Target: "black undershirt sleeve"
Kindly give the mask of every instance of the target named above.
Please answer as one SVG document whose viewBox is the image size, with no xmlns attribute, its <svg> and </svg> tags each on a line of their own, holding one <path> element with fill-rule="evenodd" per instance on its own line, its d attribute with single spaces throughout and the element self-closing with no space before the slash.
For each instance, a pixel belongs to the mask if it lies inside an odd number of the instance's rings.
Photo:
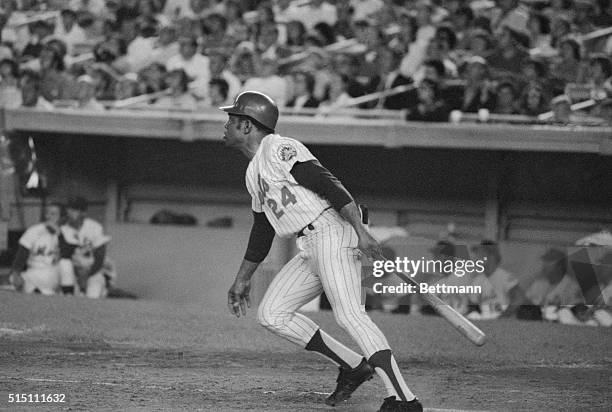
<svg viewBox="0 0 612 412">
<path fill-rule="evenodd" d="M 275 232 L 269 221 L 264 213 L 253 212 L 254 219 L 250 234 L 248 245 L 244 258 L 245 260 L 256 263 L 263 261 L 268 254 L 274 238 Z"/>
<path fill-rule="evenodd" d="M 290 172 L 295 179 L 299 184 L 316 193 L 329 201 L 333 208 L 339 211 L 346 205 L 354 200 L 346 188 L 342 184 L 329 170 L 324 167 L 316 160 L 304 162 L 296 162 L 293 166 Z"/>
<path fill-rule="evenodd" d="M 65 259 L 70 259 L 72 256 L 77 246 L 78 245 L 71 244 L 66 241 L 63 235 L 60 234 L 59 238 L 60 258 Z"/>
<path fill-rule="evenodd" d="M 25 270 L 30 251 L 25 247 L 19 244 L 11 269 L 15 272 L 21 272 Z"/>
<path fill-rule="evenodd" d="M 89 276 L 95 275 L 103 266 L 106 254 L 106 245 L 104 244 L 93 250 L 94 263 L 90 269 Z"/>
</svg>

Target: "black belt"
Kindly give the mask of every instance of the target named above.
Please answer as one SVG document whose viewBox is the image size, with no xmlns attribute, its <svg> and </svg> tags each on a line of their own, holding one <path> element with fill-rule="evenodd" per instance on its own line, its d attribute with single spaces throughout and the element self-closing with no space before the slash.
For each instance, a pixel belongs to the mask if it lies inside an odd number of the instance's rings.
<svg viewBox="0 0 612 412">
<path fill-rule="evenodd" d="M 307 229 L 310 230 L 314 230 L 314 227 L 312 223 L 311 223 L 307 225 L 307 226 L 303 228 L 297 233 L 297 237 L 301 237 L 305 235 L 304 231 Z M 321 213 L 322 214 L 329 209 L 331 209 L 331 206 L 326 207 Z M 319 215 L 315 220 L 318 219 Z"/>
<path fill-rule="evenodd" d="M 297 234 L 297 238 L 298 237 L 306 236 L 305 235 L 304 231 L 307 229 L 310 230 L 314 230 L 314 227 L 311 222 L 311 224 L 309 224 L 298 232 Z"/>
</svg>

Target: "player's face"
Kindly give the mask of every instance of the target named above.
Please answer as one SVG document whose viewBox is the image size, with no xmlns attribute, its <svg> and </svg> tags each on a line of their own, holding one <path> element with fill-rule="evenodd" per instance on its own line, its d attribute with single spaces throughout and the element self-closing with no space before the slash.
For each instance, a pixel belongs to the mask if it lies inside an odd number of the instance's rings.
<svg viewBox="0 0 612 412">
<path fill-rule="evenodd" d="M 69 208 L 68 207 L 66 211 L 67 217 L 69 222 L 73 223 L 78 221 L 81 219 L 83 212 L 80 211 L 76 209 Z"/>
<path fill-rule="evenodd" d="M 230 115 L 227 122 L 225 124 L 223 138 L 227 147 L 235 147 L 239 148 L 246 142 L 246 138 L 244 134 L 241 129 L 242 123 L 239 117 Z"/>
<path fill-rule="evenodd" d="M 58 206 L 47 206 L 45 210 L 45 221 L 50 224 L 57 226 L 59 223 L 61 215 L 60 210 Z"/>
</svg>

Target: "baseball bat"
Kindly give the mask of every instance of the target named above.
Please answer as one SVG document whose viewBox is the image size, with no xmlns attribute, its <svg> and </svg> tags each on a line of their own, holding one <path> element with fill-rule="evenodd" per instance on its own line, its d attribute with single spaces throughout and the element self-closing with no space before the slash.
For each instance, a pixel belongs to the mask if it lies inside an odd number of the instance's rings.
<svg viewBox="0 0 612 412">
<path fill-rule="evenodd" d="M 422 293 L 421 295 L 434 309 L 439 314 L 464 336 L 477 346 L 482 346 L 486 341 L 486 336 L 478 327 L 454 309 L 447 303 L 437 296 L 431 293 Z M 418 283 L 410 277 L 395 271 L 395 275 L 405 282 L 407 282 L 419 287 Z"/>
<path fill-rule="evenodd" d="M 482 346 L 486 341 L 486 336 L 479 328 L 458 312 L 442 299 L 435 295 L 429 292 L 420 294 L 434 309 L 439 314 L 464 336 L 473 343 L 478 346 Z M 359 204 L 359 208 L 363 225 L 369 225 L 369 215 L 367 206 Z M 419 284 L 410 277 L 398 272 L 394 272 L 402 281 L 413 284 L 419 289 Z M 382 253 L 378 256 L 385 261 L 389 261 Z"/>
</svg>

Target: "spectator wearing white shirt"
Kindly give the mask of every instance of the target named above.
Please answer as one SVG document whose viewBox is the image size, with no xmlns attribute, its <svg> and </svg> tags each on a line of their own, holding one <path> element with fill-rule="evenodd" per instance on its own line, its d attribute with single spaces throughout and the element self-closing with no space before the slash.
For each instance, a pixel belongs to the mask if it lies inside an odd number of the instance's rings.
<svg viewBox="0 0 612 412">
<path fill-rule="evenodd" d="M 192 111 L 197 109 L 197 101 L 190 92 L 189 94 L 188 86 L 189 80 L 186 73 L 183 69 L 176 69 L 169 72 L 166 77 L 166 82 L 170 91 L 170 95 L 159 98 L 153 105 L 153 107 L 171 110 L 185 110 Z"/>
<path fill-rule="evenodd" d="M 350 3 L 354 11 L 353 14 L 353 20 L 356 21 L 368 18 L 377 13 L 381 10 L 385 3 L 381 0 L 350 0 Z"/>
<path fill-rule="evenodd" d="M 160 29 L 159 36 L 154 44 L 154 48 L 152 52 L 152 62 L 160 63 L 165 65 L 170 58 L 179 54 L 179 45 L 176 39 L 176 30 L 174 26 L 165 26 Z"/>
<path fill-rule="evenodd" d="M 77 17 L 76 12 L 70 9 L 63 9 L 61 12 L 61 18 L 59 24 L 56 25 L 53 36 L 58 39 L 62 40 L 66 45 L 68 54 L 72 55 L 74 51 L 74 46 L 86 42 L 86 36 L 85 32 L 77 23 Z"/>
<path fill-rule="evenodd" d="M 259 71 L 259 76 L 248 79 L 244 84 L 241 91 L 246 91 L 248 90 L 261 92 L 271 97 L 277 104 L 280 108 L 284 107 L 287 99 L 287 85 L 286 80 L 277 74 L 278 68 L 276 60 L 267 57 L 263 57 L 261 64 L 261 68 Z"/>
<path fill-rule="evenodd" d="M 311 0 L 307 5 L 291 6 L 287 16 L 292 20 L 297 20 L 303 23 L 307 30 L 311 30 L 317 23 L 322 22 L 326 23 L 333 27 L 337 20 L 337 12 L 335 6 L 323 0 Z"/>
<path fill-rule="evenodd" d="M 190 88 L 197 97 L 204 98 L 207 94 L 208 88 L 208 84 L 210 80 L 210 65 L 209 58 L 197 52 L 197 41 L 195 37 L 188 37 L 184 36 L 179 39 L 179 54 L 170 58 L 166 64 L 166 68 L 169 72 L 178 69 L 183 69 L 189 77 L 194 80 L 190 84 Z"/>
<path fill-rule="evenodd" d="M 227 97 L 231 103 L 240 91 L 242 84 L 238 77 L 228 69 L 228 56 L 218 51 L 211 51 L 209 56 L 210 66 L 210 74 L 212 79 L 223 79 L 228 85 Z"/>
<path fill-rule="evenodd" d="M 405 77 L 413 77 L 414 75 L 425 59 L 427 48 L 431 40 L 436 35 L 436 28 L 432 23 L 433 6 L 428 2 L 420 2 L 417 6 L 417 20 L 418 28 L 416 32 L 416 39 L 411 45 L 408 52 L 402 60 L 400 67 L 400 73 Z"/>
<path fill-rule="evenodd" d="M 17 63 L 11 59 L 4 59 L 0 61 L 0 74 L 1 78 L 0 85 L 0 108 L 15 108 L 21 106 L 21 92 L 19 88 L 19 68 Z"/>
<path fill-rule="evenodd" d="M 35 72 L 29 71 L 22 74 L 21 80 L 22 106 L 43 110 L 53 110 L 54 108 L 53 104 L 45 99 L 41 94 L 41 81 L 40 76 Z"/>
<path fill-rule="evenodd" d="M 127 46 L 126 60 L 129 66 L 129 72 L 137 72 L 148 65 L 153 62 L 155 41 L 156 40 L 155 36 L 157 33 L 157 23 L 153 17 L 140 17 L 137 22 L 138 34 Z"/>
</svg>

